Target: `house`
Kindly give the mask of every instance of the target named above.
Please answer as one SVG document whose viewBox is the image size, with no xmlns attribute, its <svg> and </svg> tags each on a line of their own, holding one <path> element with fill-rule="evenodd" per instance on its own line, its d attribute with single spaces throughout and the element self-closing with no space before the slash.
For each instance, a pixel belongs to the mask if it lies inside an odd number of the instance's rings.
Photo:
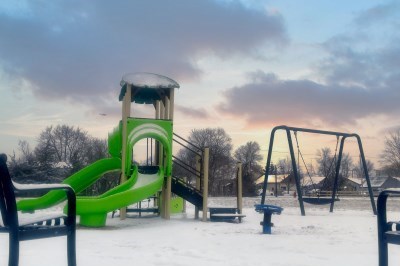
<svg viewBox="0 0 400 266">
<path fill-rule="evenodd" d="M 381 176 L 372 176 L 370 177 L 371 187 L 374 194 L 378 194 L 379 193 L 383 190 L 393 188 L 400 188 L 400 181 L 398 178 L 390 176 L 385 176 L 379 175 Z M 367 182 L 364 181 L 361 187 L 364 191 L 368 191 L 368 189 Z"/>
<path fill-rule="evenodd" d="M 288 175 L 289 174 L 279 174 L 277 175 L 270 175 L 268 176 L 267 189 L 267 193 L 271 195 L 275 195 L 276 190 L 277 191 L 279 196 L 286 192 L 295 190 L 295 183 L 294 178 L 291 178 L 292 174 Z M 261 175 L 256 181 L 256 185 L 259 190 L 263 188 L 264 181 L 265 177 L 265 175 Z"/>
<path fill-rule="evenodd" d="M 344 179 L 342 186 L 340 189 L 340 190 L 345 191 L 353 191 L 357 192 L 362 190 L 362 186 L 365 181 L 365 179 L 350 177 Z"/>
<path fill-rule="evenodd" d="M 313 177 L 304 176 L 300 182 L 302 187 L 303 191 L 308 191 L 318 189 L 319 191 L 323 185 L 325 181 L 326 177 L 324 176 L 311 176 Z"/>
</svg>

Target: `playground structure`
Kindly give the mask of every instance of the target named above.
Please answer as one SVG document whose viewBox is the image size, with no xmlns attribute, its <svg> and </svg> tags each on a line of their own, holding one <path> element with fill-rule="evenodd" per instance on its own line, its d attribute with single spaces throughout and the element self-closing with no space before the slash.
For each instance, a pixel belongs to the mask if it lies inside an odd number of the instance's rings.
<svg viewBox="0 0 400 266">
<path fill-rule="evenodd" d="M 338 188 L 338 183 L 340 170 L 340 166 L 342 158 L 344 145 L 346 139 L 352 137 L 356 138 L 358 145 L 364 171 L 365 178 L 367 183 L 373 213 L 376 214 L 376 207 L 373 195 L 365 158 L 362 143 L 359 135 L 339 132 L 327 131 L 303 128 L 284 126 L 278 126 L 273 128 L 270 138 L 267 160 L 261 200 L 261 205 L 265 205 L 265 201 L 272 154 L 275 134 L 277 130 L 285 130 L 288 142 L 293 172 L 295 180 L 298 200 L 300 205 L 301 215 L 305 216 L 303 193 L 300 182 L 300 178 L 297 167 L 291 132 L 294 132 L 296 138 L 296 142 L 298 145 L 296 132 L 304 132 L 313 134 L 332 135 L 337 137 L 337 143 L 339 143 L 339 137 L 340 139 L 340 145 L 338 157 L 335 167 L 335 175 L 331 198 L 326 202 L 330 203 L 330 212 L 333 212 L 335 202 Z M 318 198 L 312 199 L 308 198 L 308 203 L 315 204 L 322 204 L 321 199 L 317 197 Z M 304 161 L 302 155 L 301 157 Z"/>
<path fill-rule="evenodd" d="M 78 196 L 76 202 L 76 215 L 80 217 L 80 224 L 85 226 L 100 227 L 106 224 L 107 213 L 120 209 L 120 219 L 126 218 L 129 206 L 151 197 L 158 196 L 158 208 L 162 218 L 169 219 L 171 214 L 171 202 L 173 193 L 195 205 L 197 219 L 202 210 L 202 220 L 207 222 L 208 206 L 208 164 L 209 148 L 197 151 L 198 161 L 195 171 L 199 178 L 196 179 L 196 187 L 192 187 L 183 180 L 172 176 L 173 153 L 172 155 L 174 104 L 174 89 L 179 88 L 179 84 L 171 79 L 160 75 L 148 73 L 125 74 L 120 82 L 121 87 L 119 99 L 122 103 L 122 119 L 109 135 L 108 140 L 108 146 L 110 157 L 97 161 L 65 179 L 63 183 L 71 186 L 77 194 L 89 187 L 106 173 L 116 171 L 121 172 L 120 184 L 99 196 L 92 197 Z M 33 199 L 25 199 L 18 202 L 18 209 L 22 211 L 33 211 L 55 205 L 65 200 L 65 194 L 59 191 L 53 191 L 41 197 Z M 151 157 L 155 159 L 154 165 L 137 165 L 133 163 L 133 151 L 135 144 L 144 139 L 151 139 L 151 143 L 156 142 L 150 148 Z M 155 109 L 155 119 L 131 117 L 132 103 L 153 105 Z M 240 197 L 238 197 L 238 208 L 234 208 L 236 212 L 226 216 L 233 217 L 244 217 L 241 213 L 241 182 L 240 185 Z M 149 151 L 149 145 L 147 149 L 147 158 Z"/>
</svg>

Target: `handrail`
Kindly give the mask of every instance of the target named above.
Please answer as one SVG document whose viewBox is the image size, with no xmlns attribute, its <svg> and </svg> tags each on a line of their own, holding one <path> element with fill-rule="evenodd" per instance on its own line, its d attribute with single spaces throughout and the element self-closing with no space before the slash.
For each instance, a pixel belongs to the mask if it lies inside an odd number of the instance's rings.
<svg viewBox="0 0 400 266">
<path fill-rule="evenodd" d="M 175 159 L 174 162 L 181 167 L 191 173 L 197 177 L 201 178 L 201 172 L 199 172 L 194 168 L 188 165 L 178 158 L 177 159 L 174 155 L 173 158 Z"/>
<path fill-rule="evenodd" d="M 199 156 L 201 156 L 201 154 L 185 145 L 177 140 L 175 139 L 172 140 L 174 141 L 190 151 L 195 154 Z"/>
<path fill-rule="evenodd" d="M 179 135 L 175 133 L 172 134 L 185 142 L 195 148 L 199 151 L 203 150 L 199 147 L 190 142 Z"/>
</svg>

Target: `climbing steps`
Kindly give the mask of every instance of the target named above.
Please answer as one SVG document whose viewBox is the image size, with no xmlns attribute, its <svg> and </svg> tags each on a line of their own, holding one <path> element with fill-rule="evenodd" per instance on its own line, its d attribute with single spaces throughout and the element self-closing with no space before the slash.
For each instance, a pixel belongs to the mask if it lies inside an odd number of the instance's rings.
<svg viewBox="0 0 400 266">
<path fill-rule="evenodd" d="M 201 209 L 203 208 L 203 197 L 201 191 L 200 191 L 194 187 L 189 184 L 186 183 L 181 179 L 177 177 L 173 176 L 172 178 L 171 187 L 171 192 L 181 197 L 192 204 Z"/>
</svg>

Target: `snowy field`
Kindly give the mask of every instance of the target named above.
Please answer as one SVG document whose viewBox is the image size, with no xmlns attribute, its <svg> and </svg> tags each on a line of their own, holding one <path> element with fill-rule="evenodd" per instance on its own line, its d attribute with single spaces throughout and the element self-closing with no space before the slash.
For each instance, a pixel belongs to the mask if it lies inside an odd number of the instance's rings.
<svg viewBox="0 0 400 266">
<path fill-rule="evenodd" d="M 343 199 L 337 203 L 334 213 L 329 213 L 328 206 L 317 207 L 306 204 L 306 216 L 302 218 L 296 199 L 289 197 L 274 198 L 269 196 L 267 204 L 276 204 L 285 208 L 281 215 L 274 215 L 272 220 L 275 225 L 272 230 L 272 235 L 263 235 L 260 223 L 263 215 L 254 211 L 253 205 L 260 202 L 260 198 L 244 198 L 244 212 L 247 216 L 242 223 L 202 222 L 195 220 L 193 207 L 188 203 L 187 214 L 174 215 L 170 220 L 164 220 L 158 217 L 130 218 L 122 221 L 117 218 L 108 218 L 106 227 L 99 229 L 77 227 L 77 265 L 89 266 L 112 265 L 178 265 L 205 266 L 223 265 L 236 266 L 275 265 L 322 266 L 353 265 L 374 266 L 378 264 L 376 217 L 372 214 L 369 198 L 355 199 Z M 66 239 L 62 237 L 22 242 L 20 260 L 20 265 L 66 265 Z M 7 265 L 8 239 L 7 235 L 0 235 L 1 246 L 0 253 L 0 265 Z M 217 206 L 234 207 L 235 198 L 212 198 L 208 206 Z M 400 246 L 390 245 L 389 252 L 390 265 L 400 265 Z M 400 199 L 390 201 L 389 207 L 391 211 L 388 216 L 393 219 L 400 219 Z"/>
</svg>

